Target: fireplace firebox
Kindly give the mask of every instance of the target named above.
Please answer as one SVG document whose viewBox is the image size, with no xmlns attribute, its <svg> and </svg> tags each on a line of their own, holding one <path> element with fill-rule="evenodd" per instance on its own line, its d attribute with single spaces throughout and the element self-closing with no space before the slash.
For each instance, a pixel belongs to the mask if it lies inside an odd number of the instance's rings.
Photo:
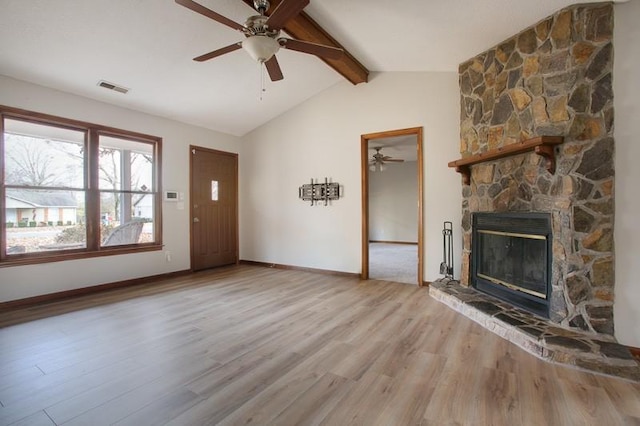
<svg viewBox="0 0 640 426">
<path fill-rule="evenodd" d="M 545 213 L 473 213 L 471 282 L 476 289 L 504 300 L 538 315 L 548 318 L 551 281 L 552 236 L 550 215 Z"/>
</svg>

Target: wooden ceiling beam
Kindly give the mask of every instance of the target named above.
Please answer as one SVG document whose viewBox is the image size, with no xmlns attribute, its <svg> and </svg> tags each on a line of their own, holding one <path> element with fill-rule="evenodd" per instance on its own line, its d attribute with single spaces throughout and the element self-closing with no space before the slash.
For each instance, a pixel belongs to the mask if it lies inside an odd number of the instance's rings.
<svg viewBox="0 0 640 426">
<path fill-rule="evenodd" d="M 368 82 L 368 77 L 369 71 L 351 54 L 316 22 L 303 11 L 289 20 L 283 28 L 285 32 L 295 39 L 336 47 L 344 50 L 344 54 L 341 59 L 336 60 L 332 59 L 319 58 L 336 71 L 348 80 L 355 85 Z M 267 15 L 277 7 L 282 0 L 270 0 L 271 5 Z M 253 0 L 241 0 L 246 4 L 253 8 Z"/>
</svg>

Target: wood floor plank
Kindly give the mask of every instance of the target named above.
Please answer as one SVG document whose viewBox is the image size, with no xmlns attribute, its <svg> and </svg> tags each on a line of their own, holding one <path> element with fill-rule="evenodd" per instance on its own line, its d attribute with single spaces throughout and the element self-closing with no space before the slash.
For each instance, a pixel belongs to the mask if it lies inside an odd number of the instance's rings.
<svg viewBox="0 0 640 426">
<path fill-rule="evenodd" d="M 51 386 L 47 386 L 30 394 L 21 393 L 16 395 L 7 395 L 0 410 L 0 424 L 8 424 L 21 418 L 28 414 L 34 413 L 54 404 L 77 395 L 85 391 L 93 388 L 97 386 L 102 382 L 110 380 L 116 374 L 122 374 L 126 375 L 140 368 L 140 364 L 132 360 L 126 360 L 126 361 L 112 365 L 113 369 L 109 370 L 102 369 L 77 377 L 67 380 L 62 379 L 61 382 Z"/>
<path fill-rule="evenodd" d="M 64 333 L 57 328 L 53 323 L 55 322 L 52 317 L 50 322 L 46 320 L 40 321 L 27 322 L 7 327 L 0 328 L 0 358 L 4 360 L 11 359 L 11 354 L 17 351 L 38 351 L 46 349 L 46 344 L 41 341 L 45 340 L 64 337 Z M 0 318 L 4 315 L 3 313 Z"/>
<path fill-rule="evenodd" d="M 217 424 L 247 402 L 258 395 L 294 367 L 301 361 L 301 357 L 294 353 L 284 352 L 251 369 L 251 373 L 243 375 L 237 379 L 222 386 L 213 387 L 195 383 L 189 383 L 186 387 L 203 397 L 203 401 L 195 405 L 192 409 L 173 419 L 168 424 L 182 425 L 189 424 Z"/>
<path fill-rule="evenodd" d="M 143 366 L 161 352 L 158 343 L 147 339 L 148 346 L 141 347 L 137 345 L 117 353 L 109 352 L 109 348 L 105 348 L 106 354 L 93 357 L 93 355 L 83 357 L 77 354 L 73 354 L 62 356 L 60 361 L 68 362 L 72 356 L 75 361 L 69 366 L 15 385 L 0 392 L 0 399 L 8 408 L 14 403 L 23 399 L 33 400 L 37 398 L 45 398 L 49 395 L 54 396 L 60 393 L 60 388 L 71 387 L 80 390 L 86 390 L 91 388 L 93 384 L 103 383 L 105 378 L 112 378 L 135 371 Z M 171 343 L 163 341 L 163 350 L 170 350 L 177 347 L 181 347 L 195 338 L 196 329 L 186 329 L 177 334 L 163 335 L 166 339 L 170 339 Z"/>
<path fill-rule="evenodd" d="M 113 424 L 116 426 L 137 426 L 144 425 L 148 426 L 165 424 L 167 420 L 173 418 L 187 410 L 194 405 L 203 400 L 198 394 L 183 388 L 179 388 L 178 390 L 153 401 L 141 409 Z"/>
<path fill-rule="evenodd" d="M 186 358 L 174 365 L 173 369 L 165 371 L 162 376 L 152 381 L 147 382 L 136 388 L 83 413 L 66 422 L 65 425 L 72 426 L 80 426 L 89 425 L 96 426 L 113 424 L 127 417 L 150 404 L 171 394 L 188 380 L 218 366 L 218 363 L 208 358 Z"/>
<path fill-rule="evenodd" d="M 543 362 L 429 297 L 426 289 L 411 285 L 241 265 L 150 282 L 143 285 L 0 312 L 0 425 L 18 424 L 33 425 L 171 424 L 175 425 L 224 424 L 395 425 L 414 424 L 437 425 L 634 425 L 640 418 L 640 385 Z"/>
<path fill-rule="evenodd" d="M 362 314 L 351 328 L 344 330 L 343 332 L 336 336 L 336 339 L 347 342 L 355 342 L 367 340 L 370 335 L 370 329 L 389 320 L 389 318 L 393 317 L 401 305 L 399 303 L 391 302 L 380 302 L 376 307 L 370 307 L 365 304 L 362 306 L 368 309 L 362 309 Z"/>
<path fill-rule="evenodd" d="M 577 383 L 572 383 L 562 380 L 561 385 L 564 396 L 565 405 L 565 412 L 568 418 L 573 422 L 587 425 L 591 424 L 596 425 L 609 425 L 622 424 L 622 417 L 615 409 L 607 394 L 603 389 Z"/>
<path fill-rule="evenodd" d="M 483 424 L 482 420 L 478 421 L 473 409 L 475 405 L 471 403 L 475 397 L 476 389 L 479 385 L 482 375 L 481 369 L 460 364 L 457 358 L 452 358 L 447 361 L 437 382 L 436 390 L 432 395 L 423 417 L 427 424 L 439 424 L 445 421 L 449 424 Z"/>
<path fill-rule="evenodd" d="M 481 367 L 481 374 L 478 385 L 474 392 L 473 398 L 469 401 L 472 407 L 471 411 L 478 422 L 482 424 L 488 424 L 498 426 L 502 425 L 507 426 L 519 424 L 521 420 L 521 402 L 517 395 L 517 380 L 514 374 L 484 367 Z"/>
<path fill-rule="evenodd" d="M 334 375 L 330 373 L 326 373 L 310 387 L 296 398 L 282 411 L 272 420 L 272 424 L 277 425 L 301 425 L 312 426 L 321 424 L 324 419 L 333 411 L 335 407 L 353 387 L 355 382 L 346 378 Z"/>
<path fill-rule="evenodd" d="M 404 369 L 395 376 L 392 382 L 394 387 L 401 390 L 392 393 L 391 397 L 380 410 L 375 420 L 376 425 L 409 425 L 420 424 L 432 396 L 436 389 L 438 382 L 446 363 L 446 358 L 425 352 L 416 352 L 405 358 L 406 362 Z"/>
<path fill-rule="evenodd" d="M 46 412 L 58 423 L 63 423 L 91 409 L 95 408 L 132 391 L 144 384 L 155 381 L 169 371 L 178 367 L 181 360 L 184 356 L 184 352 L 177 352 L 169 351 L 148 356 L 140 368 L 126 375 L 114 375 L 112 380 L 106 381 L 100 385 L 47 407 Z M 190 345 L 188 349 L 190 356 L 210 362 L 207 356 L 206 350 Z"/>
<path fill-rule="evenodd" d="M 261 392 L 238 408 L 219 422 L 220 425 L 259 424 L 271 424 L 274 418 L 292 404 L 292 401 L 299 395 L 304 393 L 320 380 L 320 375 L 313 371 L 302 371 L 292 370 L 267 387 Z"/>
<path fill-rule="evenodd" d="M 259 368 L 272 358 L 265 357 L 257 353 L 249 352 L 224 365 L 219 368 L 212 369 L 199 376 L 194 378 L 186 383 L 186 387 L 202 396 L 207 397 L 213 395 L 231 383 L 236 382 L 246 376 L 254 373 L 255 369 Z"/>
<path fill-rule="evenodd" d="M 522 357 L 517 376 L 518 397 L 524 407 L 521 411 L 521 425 L 535 425 L 539 424 L 560 425 L 570 424 L 570 417 L 566 412 L 567 403 L 565 401 L 561 385 L 555 376 L 545 374 L 545 362 L 537 359 L 528 359 Z"/>
<path fill-rule="evenodd" d="M 152 351 L 160 346 L 166 345 L 166 340 L 178 345 L 177 339 L 187 339 L 198 333 L 198 329 L 188 324 L 174 324 L 174 326 L 160 324 L 153 333 L 145 332 L 121 332 L 120 336 L 109 339 L 91 340 L 83 342 L 81 346 L 75 345 L 67 349 L 66 353 L 43 359 L 33 359 L 37 366 L 49 376 L 59 371 L 73 369 L 77 370 L 101 368 L 111 362 L 127 358 L 143 351 Z M 127 327 L 122 327 L 121 330 L 127 330 Z M 121 337 L 126 334 L 126 338 Z"/>
<path fill-rule="evenodd" d="M 44 411 L 39 411 L 29 416 L 11 424 L 11 426 L 56 426 L 54 422 L 50 419 Z"/>
<path fill-rule="evenodd" d="M 330 372 L 343 377 L 349 378 L 356 381 L 360 380 L 363 375 L 368 372 L 382 354 L 387 346 L 385 342 L 376 340 L 371 340 L 356 347 L 351 356 L 344 360 L 339 364 L 331 368 Z"/>
<path fill-rule="evenodd" d="M 396 389 L 392 388 L 393 378 L 369 370 L 360 380 L 359 379 L 345 396 L 326 417 L 322 420 L 321 425 L 348 425 L 353 424 L 366 425 L 373 424 L 376 418 L 379 414 L 379 410 L 392 396 Z"/>
<path fill-rule="evenodd" d="M 335 341 L 329 341 L 315 352 L 305 357 L 302 361 L 295 369 L 295 371 L 311 372 L 315 372 L 319 375 L 324 375 L 337 365 L 342 363 L 359 349 L 351 344 Z"/>
<path fill-rule="evenodd" d="M 608 378 L 601 376 L 597 378 L 598 383 L 607 393 L 611 401 L 620 412 L 628 416 L 640 419 L 640 384 L 636 384 L 617 380 L 611 380 Z"/>
<path fill-rule="evenodd" d="M 623 421 L 625 426 L 640 426 L 640 417 L 623 416 Z"/>
<path fill-rule="evenodd" d="M 482 357 L 478 360 L 484 367 L 510 373 L 517 374 L 518 357 L 524 353 L 524 350 L 512 344 L 508 341 L 497 337 L 490 339 L 486 337 L 483 338 L 483 344 Z"/>
<path fill-rule="evenodd" d="M 1 377 L 0 378 L 0 393 L 6 389 L 19 384 L 24 383 L 28 383 L 44 375 L 44 372 L 35 366 L 28 367 L 16 370 L 13 372 L 9 372 Z"/>
<path fill-rule="evenodd" d="M 395 377 L 404 372 L 414 362 L 413 358 L 415 355 L 423 352 L 424 342 L 431 326 L 427 322 L 426 318 L 418 318 L 406 324 L 406 326 L 397 330 L 396 335 L 397 337 L 393 339 L 387 339 L 385 349 L 381 356 L 376 359 L 375 364 L 373 368 L 377 371 L 390 377 Z"/>
</svg>

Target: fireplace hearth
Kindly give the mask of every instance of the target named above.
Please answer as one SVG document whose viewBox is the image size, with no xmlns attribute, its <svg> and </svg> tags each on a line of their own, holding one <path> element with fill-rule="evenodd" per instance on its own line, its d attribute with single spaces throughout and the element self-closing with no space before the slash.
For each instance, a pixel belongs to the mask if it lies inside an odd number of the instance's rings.
<svg viewBox="0 0 640 426">
<path fill-rule="evenodd" d="M 449 278 L 442 278 L 430 284 L 429 291 L 431 296 L 498 335 L 537 357 L 549 362 L 561 364 L 596 373 L 614 376 L 640 383 L 640 364 L 634 358 L 626 346 L 617 343 L 612 336 L 600 335 L 583 331 L 562 328 L 549 320 L 541 318 L 517 307 L 469 287 L 463 286 L 457 281 Z"/>
<path fill-rule="evenodd" d="M 549 318 L 549 301 L 551 294 L 551 260 L 552 252 L 551 219 L 549 214 L 541 213 L 475 213 L 473 216 L 471 282 L 476 289 L 499 298 L 540 316 Z"/>
</svg>

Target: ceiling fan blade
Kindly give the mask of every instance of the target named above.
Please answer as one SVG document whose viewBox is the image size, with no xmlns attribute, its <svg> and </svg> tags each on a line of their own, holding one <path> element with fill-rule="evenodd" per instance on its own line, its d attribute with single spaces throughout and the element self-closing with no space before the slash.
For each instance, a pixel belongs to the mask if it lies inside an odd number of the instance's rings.
<svg viewBox="0 0 640 426">
<path fill-rule="evenodd" d="M 403 162 L 406 160 L 400 159 L 395 159 L 391 158 L 389 159 L 385 159 L 382 161 L 387 162 Z"/>
<path fill-rule="evenodd" d="M 241 48 L 241 43 L 234 43 L 234 44 L 224 47 L 202 55 L 197 57 L 192 60 L 202 62 L 222 55 L 228 53 L 232 52 Z"/>
<path fill-rule="evenodd" d="M 271 80 L 275 82 L 283 79 L 283 75 L 280 67 L 275 55 L 272 58 L 265 62 L 265 66 L 267 70 Z"/>
<path fill-rule="evenodd" d="M 310 42 L 285 38 L 281 38 L 278 40 L 282 47 L 300 52 L 314 55 L 328 59 L 340 59 L 344 53 L 343 49 L 338 48 L 314 43 Z"/>
<path fill-rule="evenodd" d="M 270 29 L 280 30 L 288 20 L 297 15 L 309 4 L 310 0 L 283 0 L 270 15 L 266 22 Z"/>
<path fill-rule="evenodd" d="M 244 30 L 244 26 L 213 11 L 191 0 L 175 0 L 176 3 L 181 5 L 193 11 L 201 14 L 220 23 L 228 26 L 236 30 L 242 31 Z"/>
</svg>

